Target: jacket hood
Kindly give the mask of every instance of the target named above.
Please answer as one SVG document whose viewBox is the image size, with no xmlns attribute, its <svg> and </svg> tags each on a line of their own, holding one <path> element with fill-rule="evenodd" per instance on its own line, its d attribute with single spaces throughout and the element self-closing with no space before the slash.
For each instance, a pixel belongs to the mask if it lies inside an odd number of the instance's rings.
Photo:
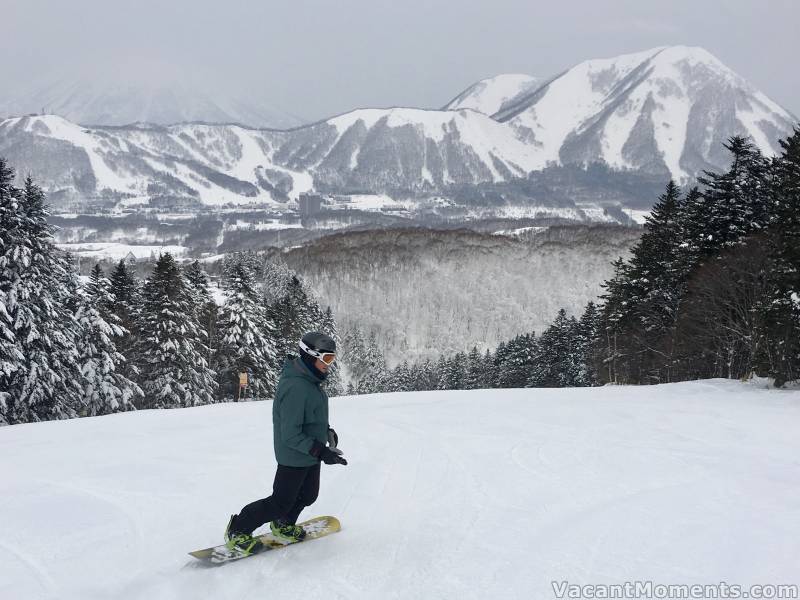
<svg viewBox="0 0 800 600">
<path fill-rule="evenodd" d="M 281 378 L 301 378 L 318 385 L 324 381 L 312 373 L 299 357 L 292 355 L 288 355 L 284 362 Z"/>
</svg>

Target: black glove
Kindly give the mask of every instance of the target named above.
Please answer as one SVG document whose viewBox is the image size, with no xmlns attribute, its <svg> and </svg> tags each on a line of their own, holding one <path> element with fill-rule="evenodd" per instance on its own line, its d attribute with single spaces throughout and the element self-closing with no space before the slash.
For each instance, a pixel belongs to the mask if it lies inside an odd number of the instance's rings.
<svg viewBox="0 0 800 600">
<path fill-rule="evenodd" d="M 328 444 L 331 449 L 338 448 L 338 436 L 336 432 L 333 428 L 329 427 L 327 432 L 328 438 Z"/>
<path fill-rule="evenodd" d="M 328 448 L 319 442 L 315 440 L 309 453 L 315 457 L 329 465 L 336 464 L 348 465 L 347 461 L 340 454 L 341 451 L 335 451 Z"/>
</svg>

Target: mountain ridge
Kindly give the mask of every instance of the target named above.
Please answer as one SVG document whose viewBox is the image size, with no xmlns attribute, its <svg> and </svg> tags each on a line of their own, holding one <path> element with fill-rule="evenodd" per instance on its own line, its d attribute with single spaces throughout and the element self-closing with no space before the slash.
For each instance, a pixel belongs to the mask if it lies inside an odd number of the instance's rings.
<svg viewBox="0 0 800 600">
<path fill-rule="evenodd" d="M 512 106 L 493 115 L 496 120 L 512 125 L 523 139 L 538 146 L 547 160 L 565 163 L 602 161 L 616 168 L 646 168 L 684 181 L 707 169 L 721 168 L 724 158 L 723 142 L 732 135 L 748 135 L 767 154 L 779 151 L 777 142 L 782 134 L 788 135 L 797 118 L 758 90 L 702 47 L 664 46 L 640 52 L 604 59 L 589 59 L 555 76 Z"/>
<path fill-rule="evenodd" d="M 502 109 L 490 116 L 468 106 L 447 110 L 401 107 L 355 109 L 326 119 L 287 129 L 211 124 L 197 121 L 170 125 L 138 124 L 84 127 L 57 116 L 23 116 L 0 121 L 0 155 L 35 174 L 48 192 L 72 201 L 103 200 L 114 201 L 161 197 L 208 205 L 272 202 L 277 208 L 303 192 L 348 193 L 354 191 L 393 195 L 442 194 L 449 186 L 513 181 L 551 165 L 604 163 L 617 170 L 635 170 L 686 183 L 706 169 L 722 169 L 728 165 L 723 143 L 731 135 L 749 135 L 767 155 L 778 151 L 777 140 L 790 134 L 796 118 L 701 48 L 670 46 L 610 58 L 587 60 L 551 78 L 540 80 L 528 76 L 496 77 L 478 81 L 490 108 L 500 103 Z M 467 102 L 476 83 L 457 97 Z M 524 91 L 507 96 L 521 85 Z"/>
<path fill-rule="evenodd" d="M 223 124 L 239 123 L 257 127 L 289 127 L 303 124 L 303 119 L 269 103 L 253 99 L 251 93 L 235 90 L 235 86 L 217 86 L 210 88 L 208 84 L 175 74 L 168 78 L 155 76 L 152 82 L 141 76 L 128 81 L 118 75 L 110 76 L 101 73 L 93 77 L 82 75 L 72 80 L 57 77 L 52 79 L 36 81 L 22 88 L 6 94 L 0 101 L 0 113 L 19 116 L 31 114 L 44 107 L 49 114 L 57 114 L 71 121 L 86 126 L 126 126 L 138 122 L 146 122 L 161 125 L 192 122 Z"/>
</svg>

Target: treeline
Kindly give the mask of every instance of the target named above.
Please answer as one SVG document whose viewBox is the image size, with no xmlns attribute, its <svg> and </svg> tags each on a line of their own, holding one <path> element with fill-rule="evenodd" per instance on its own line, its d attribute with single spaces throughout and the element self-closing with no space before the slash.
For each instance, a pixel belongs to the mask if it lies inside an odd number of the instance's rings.
<svg viewBox="0 0 800 600">
<path fill-rule="evenodd" d="M 684 190 L 671 181 L 657 201 L 628 260 L 614 262 L 614 276 L 605 283 L 599 304 L 589 303 L 580 319 L 568 317 L 563 309 L 542 335 L 524 334 L 502 344 L 494 351 L 449 354 L 433 360 L 388 369 L 373 340 L 365 342 L 362 331 L 347 332 L 350 393 L 515 387 L 564 387 L 606 384 L 652 384 L 714 377 L 745 378 L 754 375 L 773 378 L 777 387 L 800 378 L 800 130 L 781 142 L 782 154 L 766 158 L 746 138 L 732 137 L 726 147 L 731 154 L 731 167 L 724 173 L 706 172 L 697 186 Z"/>
<path fill-rule="evenodd" d="M 0 425 L 104 414 L 132 409 L 184 407 L 234 399 L 239 396 L 239 373 L 249 374 L 245 398 L 271 398 L 284 357 L 295 350 L 302 333 L 316 329 L 337 336 L 331 309 L 323 310 L 299 277 L 283 265 L 264 261 L 255 254 L 241 253 L 225 257 L 221 280 L 226 301 L 218 307 L 211 295 L 208 277 L 197 261 L 181 268 L 170 254 L 160 256 L 147 280 L 141 282 L 125 262 L 121 260 L 107 278 L 97 265 L 85 284 L 80 281 L 69 255 L 55 248 L 43 192 L 29 177 L 21 189 L 13 186 L 14 171 L 0 158 Z M 336 394 L 341 385 L 336 368 L 325 385 Z"/>
<path fill-rule="evenodd" d="M 682 190 L 671 181 L 653 209 L 642 236 L 628 261 L 616 261 L 614 277 L 606 283 L 594 357 L 601 383 L 659 383 L 712 377 L 743 378 L 752 374 L 774 378 L 777 386 L 800 376 L 800 148 L 800 129 L 792 135 L 781 142 L 782 154 L 768 159 L 744 138 L 733 137 L 726 146 L 731 155 L 731 166 L 725 173 L 707 173 L 699 181 L 702 187 Z"/>
<path fill-rule="evenodd" d="M 501 343 L 495 351 L 486 350 L 482 353 L 474 346 L 471 351 L 439 356 L 439 359 L 412 363 L 404 362 L 389 370 L 373 333 L 366 337 L 360 329 L 346 331 L 343 337 L 344 361 L 348 382 L 347 394 L 361 394 L 406 391 L 541 387 L 579 387 L 597 385 L 599 380 L 594 364 L 594 345 L 598 337 L 599 312 L 596 305 L 590 301 L 579 319 L 567 315 L 565 310 L 560 310 L 551 325 L 539 336 L 534 333 L 520 335 L 509 341 Z"/>
<path fill-rule="evenodd" d="M 327 383 L 330 394 L 449 389 L 588 386 L 608 383 L 645 384 L 714 377 L 743 378 L 754 375 L 774 378 L 776 386 L 800 378 L 800 129 L 782 143 L 780 156 L 766 158 L 747 140 L 734 136 L 725 147 L 731 152 L 731 167 L 724 173 L 707 172 L 696 187 L 684 190 L 671 181 L 655 205 L 629 260 L 618 260 L 598 304 L 590 303 L 578 320 L 561 310 L 546 331 L 516 336 L 492 351 L 448 352 L 434 360 L 388 368 L 378 339 L 357 329 L 344 332 L 338 361 Z M 162 255 L 142 283 L 123 261 L 107 277 L 98 266 L 82 286 L 68 255 L 54 248 L 43 192 L 28 178 L 21 189 L 12 184 L 14 172 L 0 159 L 0 425 L 145 408 L 188 406 L 236 398 L 240 373 L 249 373 L 248 398 L 271 398 L 282 361 L 305 331 L 317 329 L 338 338 L 331 309 L 323 310 L 302 281 L 287 267 L 246 252 L 225 257 L 221 278 L 226 301 L 218 307 L 210 295 L 208 276 L 197 262 L 182 269 L 169 254 Z"/>
</svg>

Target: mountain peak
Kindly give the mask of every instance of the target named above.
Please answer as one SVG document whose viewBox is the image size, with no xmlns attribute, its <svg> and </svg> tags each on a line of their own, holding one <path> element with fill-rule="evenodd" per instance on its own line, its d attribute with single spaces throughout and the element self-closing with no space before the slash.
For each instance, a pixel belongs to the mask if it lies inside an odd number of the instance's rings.
<svg viewBox="0 0 800 600">
<path fill-rule="evenodd" d="M 520 96 L 530 91 L 541 83 L 542 79 L 524 74 L 501 74 L 496 76 L 483 79 L 473 84 L 444 106 L 443 110 L 471 109 L 492 116 L 506 106 L 512 103 Z"/>
<path fill-rule="evenodd" d="M 604 162 L 615 168 L 640 169 L 685 181 L 706 169 L 725 168 L 728 159 L 722 144 L 732 135 L 747 135 L 766 155 L 779 151 L 777 142 L 782 132 L 791 132 L 794 117 L 753 87 L 704 48 L 688 46 L 665 46 L 610 58 L 587 60 L 559 75 L 519 102 L 494 116 L 497 120 L 510 123 L 526 142 L 537 146 L 547 161 L 586 164 L 593 162 Z"/>
<path fill-rule="evenodd" d="M 189 74 L 171 75 L 169 71 L 157 69 L 146 75 L 138 72 L 106 74 L 104 69 L 92 74 L 61 75 L 38 80 L 23 88 L 15 89 L 0 97 L 0 115 L 20 115 L 43 112 L 58 114 L 76 123 L 87 125 L 105 125 L 118 126 L 138 122 L 146 122 L 164 125 L 182 122 L 197 121 L 215 123 L 241 123 L 256 127 L 290 127 L 300 125 L 302 120 L 286 111 L 255 99 L 250 92 L 232 85 L 218 85 L 214 79 L 205 80 Z"/>
</svg>

